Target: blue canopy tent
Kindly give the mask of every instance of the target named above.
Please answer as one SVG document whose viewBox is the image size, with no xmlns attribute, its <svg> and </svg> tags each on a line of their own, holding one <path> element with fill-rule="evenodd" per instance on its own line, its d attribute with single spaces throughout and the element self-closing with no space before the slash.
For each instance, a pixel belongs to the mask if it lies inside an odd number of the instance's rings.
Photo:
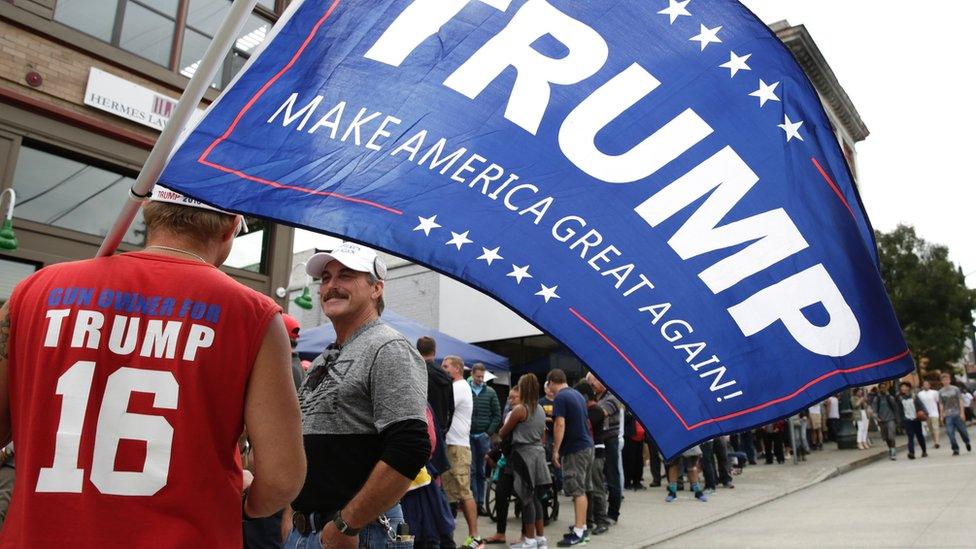
<svg viewBox="0 0 976 549">
<path fill-rule="evenodd" d="M 510 371 L 510 366 L 507 358 L 450 336 L 444 333 L 422 325 L 410 319 L 389 310 L 385 310 L 382 317 L 383 321 L 402 334 L 409 342 L 415 342 L 420 336 L 429 336 L 435 339 L 437 346 L 436 360 L 440 361 L 445 356 L 451 355 L 460 356 L 468 366 L 478 362 L 483 363 L 489 371 Z M 304 359 L 312 360 L 337 338 L 332 324 L 325 324 L 314 328 L 303 329 L 300 333 L 297 349 L 298 354 Z"/>
</svg>

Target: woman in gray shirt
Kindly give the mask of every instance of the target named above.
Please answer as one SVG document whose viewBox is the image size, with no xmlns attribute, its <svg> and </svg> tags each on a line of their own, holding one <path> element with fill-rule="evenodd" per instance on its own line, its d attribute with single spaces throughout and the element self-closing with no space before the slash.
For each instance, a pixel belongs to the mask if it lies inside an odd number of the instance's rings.
<svg viewBox="0 0 976 549">
<path fill-rule="evenodd" d="M 525 374 L 519 380 L 517 387 L 518 397 L 514 398 L 512 410 L 498 434 L 504 439 L 511 433 L 512 447 L 510 462 L 515 475 L 514 487 L 522 506 L 522 518 L 524 538 L 520 543 L 512 545 L 513 548 L 532 548 L 548 545 L 543 530 L 543 513 L 540 499 L 546 488 L 552 481 L 548 469 L 543 443 L 546 429 L 544 409 L 538 404 L 539 394 L 539 382 L 534 374 Z"/>
</svg>

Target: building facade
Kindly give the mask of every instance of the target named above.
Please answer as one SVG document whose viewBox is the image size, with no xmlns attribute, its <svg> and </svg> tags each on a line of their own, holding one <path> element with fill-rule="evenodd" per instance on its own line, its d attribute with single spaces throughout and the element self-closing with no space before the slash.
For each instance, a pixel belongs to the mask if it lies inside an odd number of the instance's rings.
<svg viewBox="0 0 976 549">
<path fill-rule="evenodd" d="M 129 189 L 212 37 L 231 6 L 230 0 L 7 0 L 0 2 L 0 190 L 13 189 L 17 198 L 12 220 L 19 245 L 16 250 L 0 252 L 0 300 L 6 300 L 14 285 L 39 267 L 49 264 L 92 257 L 120 211 Z M 239 238 L 224 269 L 236 279 L 268 295 L 288 280 L 293 233 L 290 228 L 250 219 L 251 232 Z M 284 0 L 259 0 L 207 93 L 201 108 L 213 101 L 264 38 L 284 8 Z M 139 249 L 145 238 L 145 228 L 139 216 L 125 236 L 121 250 Z"/>
</svg>

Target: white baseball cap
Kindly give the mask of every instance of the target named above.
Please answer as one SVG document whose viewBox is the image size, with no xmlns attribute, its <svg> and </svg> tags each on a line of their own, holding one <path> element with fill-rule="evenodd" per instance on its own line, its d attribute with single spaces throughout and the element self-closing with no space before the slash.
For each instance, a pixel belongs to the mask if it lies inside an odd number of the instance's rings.
<svg viewBox="0 0 976 549">
<path fill-rule="evenodd" d="M 157 184 L 153 187 L 150 201 L 169 203 L 198 208 L 217 212 L 232 216 L 238 215 L 208 205 L 186 196 L 180 193 Z M 247 233 L 248 229 L 244 216 L 241 216 L 242 222 L 242 232 Z"/>
<path fill-rule="evenodd" d="M 330 252 L 319 252 L 313 255 L 306 263 L 306 273 L 315 278 L 321 278 L 327 265 L 333 260 L 338 261 L 347 268 L 357 271 L 369 273 L 379 280 L 385 280 L 387 269 L 385 262 L 379 257 L 375 251 L 367 247 L 351 242 L 343 242 Z"/>
</svg>

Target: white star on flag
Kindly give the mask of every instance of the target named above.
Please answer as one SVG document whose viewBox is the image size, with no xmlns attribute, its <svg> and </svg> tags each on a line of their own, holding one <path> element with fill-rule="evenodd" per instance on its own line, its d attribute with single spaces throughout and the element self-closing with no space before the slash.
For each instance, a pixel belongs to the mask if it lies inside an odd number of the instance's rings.
<svg viewBox="0 0 976 549">
<path fill-rule="evenodd" d="M 505 276 L 517 278 L 516 279 L 517 284 L 520 284 L 523 278 L 532 278 L 532 275 L 528 273 L 529 265 L 527 265 L 524 267 L 520 267 L 513 264 L 512 267 L 512 271 Z"/>
<path fill-rule="evenodd" d="M 547 304 L 550 299 L 556 298 L 555 299 L 561 298 L 555 293 L 558 286 L 548 287 L 543 284 L 540 284 L 541 290 L 534 295 L 543 296 Z"/>
<path fill-rule="evenodd" d="M 664 9 L 656 13 L 670 16 L 670 24 L 672 24 L 681 16 L 692 16 L 687 10 L 686 7 L 690 2 L 692 0 L 677 1 L 679 0 L 669 0 L 669 7 Z"/>
<path fill-rule="evenodd" d="M 760 80 L 759 89 L 749 94 L 751 96 L 758 97 L 760 101 L 760 107 L 764 106 L 766 102 L 770 100 L 775 101 L 781 101 L 774 92 L 774 91 L 781 82 L 776 82 L 768 86 L 761 78 Z"/>
<path fill-rule="evenodd" d="M 418 216 L 420 223 L 418 226 L 413 229 L 413 231 L 424 230 L 425 236 L 429 236 L 431 230 L 442 227 L 436 223 L 436 214 L 428 218 Z"/>
<path fill-rule="evenodd" d="M 784 130 L 786 134 L 787 142 L 791 141 L 794 137 L 802 141 L 803 141 L 803 137 L 800 135 L 799 130 L 800 126 L 805 122 L 802 121 L 792 122 L 787 115 L 784 114 L 784 123 L 777 126 Z"/>
<path fill-rule="evenodd" d="M 697 41 L 701 43 L 701 52 L 706 48 L 709 43 L 720 43 L 723 41 L 717 37 L 717 33 L 722 29 L 722 25 L 711 29 L 707 28 L 704 24 L 700 24 L 700 33 L 697 35 L 689 39 L 689 41 Z"/>
<path fill-rule="evenodd" d="M 734 51 L 730 51 L 730 60 L 719 67 L 730 69 L 730 78 L 735 76 L 739 70 L 752 70 L 745 62 L 750 58 L 752 54 L 748 54 L 744 56 L 738 56 Z"/>
<path fill-rule="evenodd" d="M 452 239 L 445 243 L 447 245 L 455 245 L 459 251 L 463 245 L 468 244 L 474 242 L 467 237 L 470 231 L 466 231 L 463 233 L 458 233 L 451 231 L 452 235 Z"/>
<path fill-rule="evenodd" d="M 476 259 L 485 260 L 488 264 L 490 266 L 494 260 L 499 260 L 504 258 L 498 254 L 500 247 L 497 247 L 491 250 L 487 248 L 483 247 L 483 254 Z"/>
</svg>

